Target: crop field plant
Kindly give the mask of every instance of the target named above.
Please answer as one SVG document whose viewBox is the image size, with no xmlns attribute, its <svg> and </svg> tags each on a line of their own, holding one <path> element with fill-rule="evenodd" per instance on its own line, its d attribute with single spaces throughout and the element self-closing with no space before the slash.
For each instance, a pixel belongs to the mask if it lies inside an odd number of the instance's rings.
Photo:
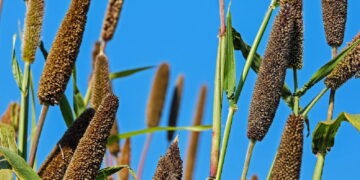
<svg viewBox="0 0 360 180">
<path fill-rule="evenodd" d="M 360 179 L 358 168 L 360 164 L 360 125 L 359 82 L 355 79 L 360 77 L 360 2 L 356 0 L 214 0 L 210 2 L 201 0 L 168 1 L 112 0 L 105 1 L 85 0 L 50 1 L 46 0 L 0 0 L 0 69 L 0 109 L 3 113 L 0 120 L 0 180 L 22 179 L 27 180 L 89 180 L 126 179 L 145 180 L 239 179 L 243 180 Z"/>
</svg>

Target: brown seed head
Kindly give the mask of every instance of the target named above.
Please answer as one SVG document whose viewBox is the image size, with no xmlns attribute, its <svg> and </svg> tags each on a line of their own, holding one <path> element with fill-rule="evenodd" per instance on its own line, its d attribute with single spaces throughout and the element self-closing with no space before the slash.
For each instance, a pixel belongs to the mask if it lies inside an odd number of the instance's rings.
<svg viewBox="0 0 360 180">
<path fill-rule="evenodd" d="M 248 120 L 248 124 L 247 135 L 249 139 L 253 139 L 259 141 L 263 139 L 271 125 L 279 103 L 282 86 L 283 86 L 287 68 L 289 64 L 289 60 L 291 52 L 291 45 L 294 22 L 291 17 L 291 10 L 285 6 L 280 11 L 275 20 L 265 54 L 264 58 L 260 66 L 252 98 Z"/>
<path fill-rule="evenodd" d="M 157 168 L 155 173 L 152 179 L 155 180 L 181 180 L 182 176 L 182 161 L 180 155 L 180 151 L 178 145 L 178 139 L 176 138 L 170 146 L 165 156 L 162 156 L 158 162 Z"/>
<path fill-rule="evenodd" d="M 25 21 L 24 31 L 23 42 L 22 53 L 23 51 L 23 61 L 31 63 L 35 60 L 35 56 L 37 48 L 40 43 L 40 39 L 42 28 L 43 19 L 44 13 L 44 0 L 28 0 L 27 3 L 27 11 Z"/>
<path fill-rule="evenodd" d="M 357 74 L 360 70 L 360 43 L 352 49 L 344 58 L 341 62 L 339 62 L 331 73 L 326 77 L 325 82 L 326 86 L 332 89 L 336 89 L 338 88 L 348 80 Z M 349 45 L 349 46 L 359 40 L 360 40 L 360 33 L 358 33 Z"/>
<path fill-rule="evenodd" d="M 43 163 L 38 171 L 38 175 L 44 180 L 62 180 L 66 170 L 68 166 L 78 144 L 95 113 L 95 109 L 89 108 L 82 113 L 74 122 L 64 134 L 58 142 L 51 153 Z"/>
<path fill-rule="evenodd" d="M 302 116 L 298 116 L 291 114 L 286 123 L 284 131 L 282 135 L 280 146 L 277 153 L 272 172 L 270 176 L 270 179 L 278 180 L 282 179 L 293 180 L 298 180 L 300 176 L 300 172 L 302 159 L 303 145 L 303 132 L 304 126 L 303 122 L 304 120 Z"/>
<path fill-rule="evenodd" d="M 86 22 L 88 9 L 90 4 L 90 0 L 73 0 L 67 13 L 58 31 L 55 39 L 51 48 L 43 71 L 41 77 L 39 85 L 38 96 L 41 104 L 47 104 L 51 105 L 58 104 L 65 90 L 73 68 L 75 61 L 77 57 L 82 40 L 83 33 L 85 29 Z"/>
<path fill-rule="evenodd" d="M 117 26 L 120 14 L 123 4 L 123 0 L 109 0 L 109 4 L 108 5 L 106 15 L 103 24 L 103 28 L 101 33 L 102 39 L 102 40 L 107 41 L 111 40 L 113 36 Z"/>
<path fill-rule="evenodd" d="M 176 127 L 178 117 L 178 113 L 180 108 L 180 104 L 182 96 L 184 80 L 184 76 L 183 75 L 179 75 L 176 81 L 176 85 L 174 90 L 173 93 L 171 104 L 170 112 L 168 122 L 168 126 L 171 127 Z M 173 138 L 174 134 L 174 132 L 176 131 L 167 131 L 167 137 L 169 143 Z"/>
<path fill-rule="evenodd" d="M 111 128 L 114 122 L 118 106 L 118 98 L 112 94 L 108 94 L 104 99 L 95 114 L 86 131 L 84 135 L 81 139 L 76 149 L 68 167 L 65 174 L 64 179 L 70 180 L 71 179 L 95 179 L 97 173 L 100 168 L 102 160 L 104 156 L 106 148 L 107 138 L 109 137 Z"/>
<path fill-rule="evenodd" d="M 189 139 L 189 143 L 188 145 L 186 161 L 184 177 L 185 180 L 192 180 L 193 178 L 193 174 L 195 166 L 196 158 L 196 154 L 198 149 L 198 145 L 200 134 L 200 132 L 191 132 Z M 205 104 L 207 91 L 207 86 L 204 84 L 201 88 L 200 94 L 198 100 L 195 115 L 193 121 L 193 126 L 197 126 L 201 125 L 203 118 Z"/>
<path fill-rule="evenodd" d="M 120 157 L 118 157 L 118 165 L 129 165 L 130 167 L 131 157 L 131 143 L 130 138 L 127 138 L 124 145 L 123 144 L 122 152 Z M 124 168 L 118 172 L 119 180 L 128 180 L 129 178 L 129 170 Z"/>
<path fill-rule="evenodd" d="M 347 0 L 322 0 L 322 10 L 324 27 L 326 36 L 327 42 L 331 47 L 338 47 L 343 43 L 345 28 L 347 17 Z"/>
<path fill-rule="evenodd" d="M 96 110 L 98 108 L 107 94 L 108 93 L 112 92 L 111 83 L 109 77 L 109 66 L 107 57 L 103 54 L 99 54 L 96 58 L 95 66 L 92 84 L 91 83 L 92 87 L 91 106 Z"/>
<path fill-rule="evenodd" d="M 148 101 L 147 108 L 147 126 L 150 127 L 155 127 L 159 125 L 162 112 L 166 96 L 167 89 L 169 77 L 169 65 L 166 63 L 162 63 L 159 67 L 155 75 L 153 82 L 152 87 Z"/>
<path fill-rule="evenodd" d="M 258 180 L 259 179 L 257 175 L 252 175 L 251 178 L 251 180 Z"/>
<path fill-rule="evenodd" d="M 116 142 L 111 143 L 113 144 L 107 145 L 107 147 L 109 151 L 113 156 L 117 156 L 120 151 L 120 146 L 119 141 L 114 141 Z M 110 132 L 110 136 L 114 136 L 119 134 L 118 126 L 116 118 L 115 120 L 112 127 Z"/>
<path fill-rule="evenodd" d="M 10 103 L 5 112 L 2 116 L 0 122 L 2 122 L 6 124 L 11 125 L 14 129 L 16 133 L 18 130 L 19 121 L 20 115 L 20 105 L 18 103 L 14 102 L 13 102 L 11 103 Z"/>
</svg>

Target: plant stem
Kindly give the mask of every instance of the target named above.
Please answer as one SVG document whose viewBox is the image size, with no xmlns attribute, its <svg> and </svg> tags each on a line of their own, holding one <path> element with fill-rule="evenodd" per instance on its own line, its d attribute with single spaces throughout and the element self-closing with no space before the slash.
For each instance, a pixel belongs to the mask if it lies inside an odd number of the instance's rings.
<svg viewBox="0 0 360 180">
<path fill-rule="evenodd" d="M 216 179 L 219 180 L 221 179 L 221 175 L 223 167 L 224 161 L 226 154 L 227 146 L 230 135 L 231 127 L 232 122 L 234 113 L 235 113 L 236 109 L 235 107 L 230 106 L 228 115 L 226 125 L 224 132 L 224 137 L 222 143 L 221 152 L 218 166 L 217 168 Z"/>
<path fill-rule="evenodd" d="M 335 98 L 335 94 L 336 90 L 335 89 L 331 89 L 329 99 L 328 111 L 327 116 L 327 120 L 330 121 L 332 119 L 334 107 Z M 332 59 L 336 57 L 337 53 L 337 47 L 332 47 L 331 51 L 332 53 Z"/>
<path fill-rule="evenodd" d="M 313 179 L 314 180 L 321 180 L 322 173 L 324 164 L 325 156 L 326 155 L 322 153 L 318 153 L 317 156 L 317 160 L 313 176 L 312 180 Z"/>
<path fill-rule="evenodd" d="M 253 151 L 256 141 L 256 140 L 251 139 L 250 141 L 249 139 L 249 143 L 246 156 L 243 169 L 242 173 L 241 180 L 246 180 L 246 178 L 247 174 L 251 159 Z"/>
<path fill-rule="evenodd" d="M 25 62 L 24 69 L 24 75 L 22 80 L 21 95 L 20 115 L 19 124 L 19 133 L 18 144 L 21 156 L 26 160 L 27 154 L 27 145 L 28 125 L 28 114 L 29 94 L 29 82 L 31 65 L 29 62 Z"/>
<path fill-rule="evenodd" d="M 91 95 L 92 92 L 91 89 L 92 84 L 91 86 L 91 80 L 88 86 L 90 87 L 88 87 L 84 98 L 84 103 L 86 107 L 89 103 L 89 102 Z"/>
<path fill-rule="evenodd" d="M 299 96 L 295 95 L 294 98 L 294 104 L 293 111 L 295 115 L 298 115 L 299 111 Z M 293 68 L 293 72 L 294 84 L 294 92 L 297 92 L 298 88 L 298 82 L 297 69 L 295 68 Z"/>
<path fill-rule="evenodd" d="M 310 103 L 306 106 L 301 114 L 305 117 L 307 114 L 317 102 L 327 91 L 330 88 L 324 88 Z"/>
<path fill-rule="evenodd" d="M 144 167 L 147 154 L 151 143 L 152 137 L 153 134 L 151 133 L 150 132 L 147 136 L 143 149 L 141 156 L 140 161 L 138 165 L 137 176 L 137 180 L 141 180 L 142 179 L 142 175 Z"/>
<path fill-rule="evenodd" d="M 30 168 L 31 167 L 33 167 L 36 155 L 38 145 L 40 137 L 42 130 L 46 117 L 49 107 L 49 105 L 45 104 L 42 107 L 41 112 L 38 123 L 36 130 L 36 131 L 33 138 L 33 142 L 31 146 L 29 161 Z"/>
<path fill-rule="evenodd" d="M 225 17 L 224 4 L 224 0 L 219 0 L 219 4 L 220 18 L 220 32 L 219 37 L 223 36 L 223 34 L 224 36 L 226 31 L 225 22 Z"/>
</svg>

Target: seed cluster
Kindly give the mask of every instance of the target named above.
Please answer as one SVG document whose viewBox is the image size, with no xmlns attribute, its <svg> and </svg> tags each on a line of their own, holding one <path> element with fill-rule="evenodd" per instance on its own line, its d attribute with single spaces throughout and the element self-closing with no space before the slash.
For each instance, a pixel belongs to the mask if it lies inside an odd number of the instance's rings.
<svg viewBox="0 0 360 180">
<path fill-rule="evenodd" d="M 289 61 L 292 50 L 292 45 L 294 30 L 294 22 L 291 16 L 292 12 L 288 5 L 280 8 L 280 11 L 275 20 L 265 54 L 263 61 L 261 63 L 252 98 L 248 120 L 248 124 L 247 135 L 249 139 L 260 141 L 263 139 L 271 125 L 280 101 L 281 89 L 284 83 L 287 68 L 289 64 Z"/>
<path fill-rule="evenodd" d="M 51 105 L 58 104 L 63 95 L 72 72 L 74 64 L 78 54 L 79 50 L 81 44 L 86 22 L 88 9 L 90 4 L 90 0 L 73 0 L 67 13 L 58 31 L 55 39 L 51 48 L 43 71 L 41 77 L 39 85 L 38 96 L 41 104 L 47 104 Z"/>
<path fill-rule="evenodd" d="M 59 141 L 56 145 L 53 150 L 47 158 L 43 163 L 38 171 L 38 175 L 44 180 L 62 180 L 66 170 L 74 153 L 77 146 L 79 142 L 82 137 L 95 113 L 95 109 L 89 108 L 82 113 L 74 122 L 71 127 L 67 130 Z"/>
<path fill-rule="evenodd" d="M 300 176 L 300 172 L 302 159 L 303 147 L 303 131 L 304 127 L 303 120 L 304 120 L 302 116 L 297 116 L 293 114 L 289 116 L 289 117 L 286 123 L 284 131 L 282 135 L 280 146 L 278 150 L 271 175 L 270 174 L 270 179 L 277 180 L 287 179 L 288 180 L 298 180 Z"/>
<path fill-rule="evenodd" d="M 101 35 L 103 40 L 106 41 L 107 41 L 111 40 L 113 36 L 117 26 L 120 14 L 123 4 L 123 0 L 109 0 L 109 3 L 107 9 L 106 15 L 104 20 L 103 27 Z"/>
<path fill-rule="evenodd" d="M 116 141 L 106 147 L 108 148 L 110 153 L 115 156 L 117 156 L 120 151 L 120 148 L 119 141 Z M 110 136 L 117 135 L 119 134 L 119 130 L 116 118 L 115 120 L 112 127 L 110 131 Z"/>
<path fill-rule="evenodd" d="M 130 138 L 127 138 L 124 145 L 123 146 L 122 150 L 121 157 L 118 158 L 118 164 L 121 165 L 129 165 L 130 167 L 131 157 L 131 142 Z M 126 180 L 129 178 L 129 170 L 124 168 L 118 172 L 119 179 Z"/>
<path fill-rule="evenodd" d="M 147 116 L 147 126 L 150 127 L 154 127 L 158 126 L 160 122 L 160 118 L 162 113 L 165 100 L 166 96 L 167 89 L 169 77 L 169 65 L 165 63 L 162 63 L 158 69 L 155 75 L 153 82 L 152 87 L 148 101 L 146 114 Z"/>
<path fill-rule="evenodd" d="M 152 179 L 155 180 L 181 180 L 182 176 L 182 161 L 180 155 L 180 151 L 178 145 L 178 141 L 176 138 L 173 143 L 170 146 L 165 156 L 161 157 L 159 161 L 157 166 L 156 171 Z"/>
<path fill-rule="evenodd" d="M 172 98 L 170 112 L 169 116 L 168 125 L 169 127 L 173 127 L 176 126 L 178 117 L 178 113 L 180 108 L 180 104 L 182 96 L 183 87 L 184 81 L 184 77 L 183 75 L 179 75 L 177 79 L 175 89 L 174 89 Z M 167 138 L 170 143 L 173 138 L 174 134 L 174 132 L 176 131 L 168 131 L 167 134 Z"/>
<path fill-rule="evenodd" d="M 331 47 L 338 47 L 343 43 L 345 28 L 347 17 L 347 0 L 322 0 L 322 6 L 323 20 L 324 26 L 327 42 Z"/>
<path fill-rule="evenodd" d="M 325 82 L 326 86 L 332 89 L 336 89 L 338 88 L 348 80 L 352 77 L 359 73 L 360 69 L 360 43 L 346 55 L 342 61 L 338 63 L 332 72 L 326 77 Z M 357 41 L 360 40 L 360 33 L 358 33 L 349 45 L 350 46 Z"/>
<path fill-rule="evenodd" d="M 15 132 L 17 132 L 19 127 L 20 111 L 20 104 L 16 103 L 17 102 L 13 102 L 9 104 L 6 110 L 2 116 L 1 117 L 0 123 L 4 123 L 10 125 L 14 128 Z"/>
<path fill-rule="evenodd" d="M 23 61 L 31 63 L 35 60 L 35 56 L 37 48 L 40 43 L 40 39 L 42 28 L 44 12 L 44 0 L 28 0 L 27 3 L 27 11 L 25 21 L 23 43 L 23 50 L 22 48 L 23 56 Z"/>
<path fill-rule="evenodd" d="M 111 83 L 109 77 L 109 66 L 107 57 L 103 54 L 99 54 L 96 58 L 92 83 L 91 82 L 92 87 L 91 106 L 96 110 L 100 105 L 105 96 L 109 93 L 112 92 Z"/>
<path fill-rule="evenodd" d="M 114 122 L 118 106 L 118 98 L 112 94 L 108 94 L 104 99 L 95 114 L 86 131 L 84 135 L 81 139 L 66 171 L 64 178 L 68 180 L 73 179 L 95 179 L 97 173 L 100 168 L 103 157 L 105 153 L 107 140 L 109 136 L 111 128 Z"/>
</svg>

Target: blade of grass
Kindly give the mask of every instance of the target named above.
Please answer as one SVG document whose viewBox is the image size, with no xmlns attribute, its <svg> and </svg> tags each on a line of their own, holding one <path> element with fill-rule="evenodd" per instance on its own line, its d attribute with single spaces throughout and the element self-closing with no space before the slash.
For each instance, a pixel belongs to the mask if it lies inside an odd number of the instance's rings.
<svg viewBox="0 0 360 180">
<path fill-rule="evenodd" d="M 98 174 L 96 178 L 96 180 L 106 180 L 108 176 L 110 176 L 123 169 L 126 168 L 128 169 L 134 180 L 138 179 L 137 178 L 135 174 L 135 172 L 132 168 L 127 165 L 119 165 L 117 166 L 111 167 L 107 167 L 103 169 L 99 170 Z"/>
</svg>

